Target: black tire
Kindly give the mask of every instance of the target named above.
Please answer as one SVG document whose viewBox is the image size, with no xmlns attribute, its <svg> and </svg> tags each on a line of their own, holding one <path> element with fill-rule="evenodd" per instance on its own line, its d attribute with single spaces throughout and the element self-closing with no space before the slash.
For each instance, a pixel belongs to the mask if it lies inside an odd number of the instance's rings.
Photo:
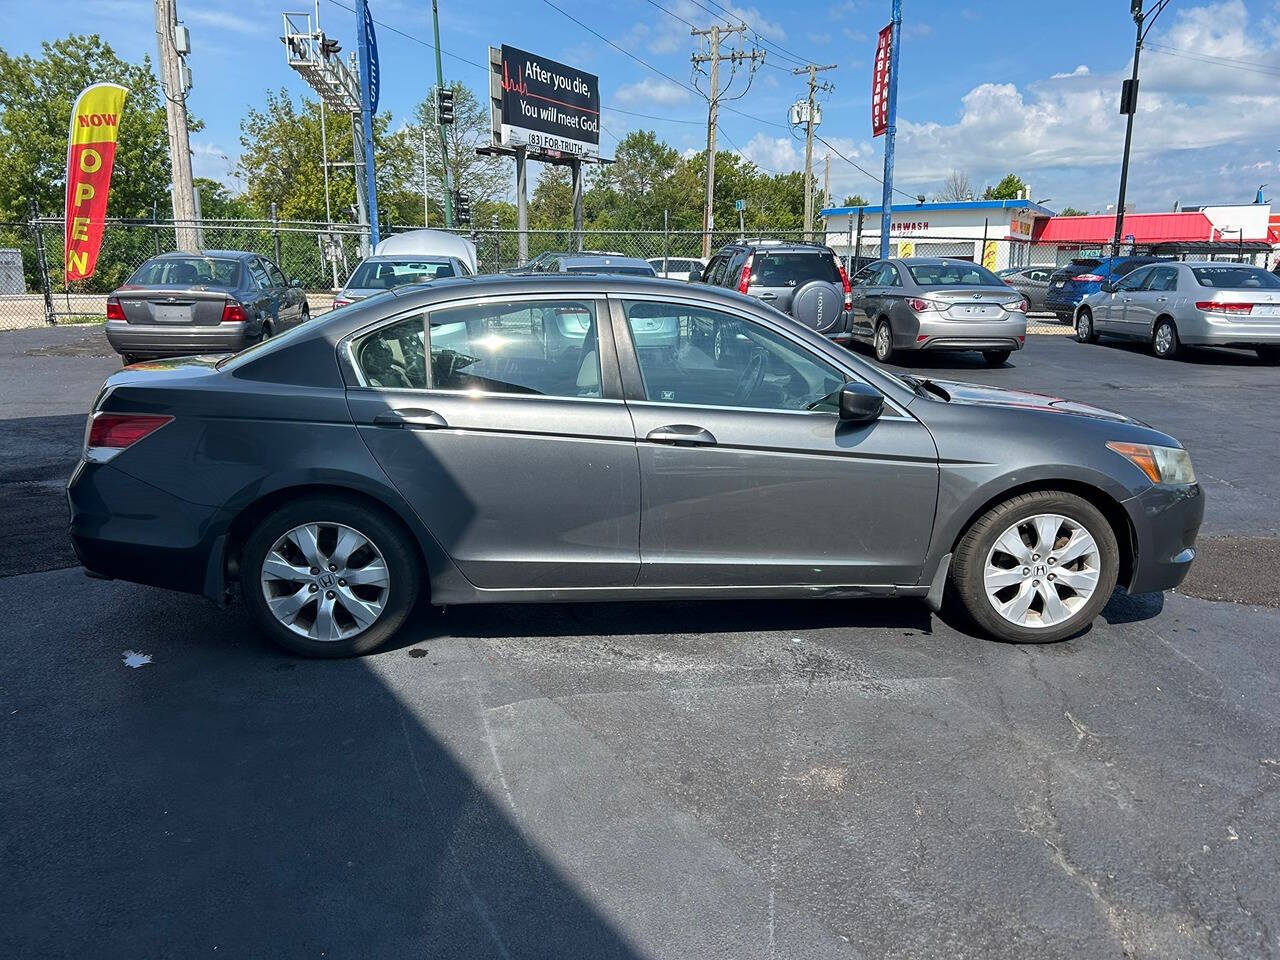
<svg viewBox="0 0 1280 960">
<path fill-rule="evenodd" d="M 1008 360 L 1012 353 L 1012 350 L 988 350 L 982 352 L 985 364 L 990 367 L 997 367 L 1001 366 Z"/>
<path fill-rule="evenodd" d="M 993 507 L 976 520 L 964 534 L 954 553 L 949 579 L 955 597 L 976 626 L 991 637 L 1008 642 L 1023 643 L 1043 643 L 1054 642 L 1076 634 L 1089 625 L 1106 604 L 1115 587 L 1119 568 L 1119 550 L 1115 534 L 1107 520 L 1097 508 L 1077 495 L 1058 491 L 1036 491 L 1015 496 Z M 1085 529 L 1093 538 L 1098 548 L 1099 574 L 1094 592 L 1082 606 L 1060 624 L 1042 627 L 1022 626 L 1005 619 L 995 608 L 985 592 L 984 577 L 986 560 L 996 542 L 1011 525 L 1041 514 L 1056 514 L 1067 518 Z"/>
<path fill-rule="evenodd" d="M 1173 321 L 1168 318 L 1160 318 L 1153 328 L 1151 343 L 1152 350 L 1155 356 L 1162 359 L 1173 359 L 1182 351 L 1176 327 Z"/>
<path fill-rule="evenodd" d="M 1077 342 L 1093 344 L 1098 342 L 1098 337 L 1094 327 L 1091 311 L 1087 308 L 1083 308 L 1076 314 L 1075 325 L 1075 338 Z"/>
<path fill-rule="evenodd" d="M 304 303 L 300 316 L 300 323 L 307 323 L 310 319 L 309 306 Z"/>
<path fill-rule="evenodd" d="M 396 522 L 380 510 L 338 497 L 306 497 L 277 509 L 264 518 L 246 540 L 240 563 L 241 592 L 247 607 L 263 633 L 282 648 L 303 656 L 321 658 L 347 657 L 371 652 L 384 644 L 401 628 L 412 611 L 420 594 L 423 575 L 418 555 L 408 536 Z M 290 530 L 308 523 L 341 524 L 355 529 L 375 545 L 385 561 L 388 575 L 387 595 L 382 611 L 374 621 L 361 632 L 340 640 L 322 641 L 297 634 L 275 617 L 267 603 L 261 580 L 263 562 L 278 539 Z"/>
<path fill-rule="evenodd" d="M 1261 346 L 1254 348 L 1259 359 L 1264 363 L 1272 365 L 1280 364 L 1280 347 L 1270 346 Z"/>
<path fill-rule="evenodd" d="M 139 362 L 139 358 L 135 355 L 124 353 L 126 354 L 121 354 L 122 365 L 127 366 Z"/>
<path fill-rule="evenodd" d="M 872 345 L 875 358 L 880 362 L 885 363 L 893 362 L 896 352 L 893 346 L 893 338 L 892 329 L 888 320 L 882 318 L 876 325 Z"/>
<path fill-rule="evenodd" d="M 264 320 L 262 324 L 261 330 L 258 342 L 263 342 L 269 339 L 273 336 L 274 332 L 271 322 L 268 320 Z"/>
</svg>

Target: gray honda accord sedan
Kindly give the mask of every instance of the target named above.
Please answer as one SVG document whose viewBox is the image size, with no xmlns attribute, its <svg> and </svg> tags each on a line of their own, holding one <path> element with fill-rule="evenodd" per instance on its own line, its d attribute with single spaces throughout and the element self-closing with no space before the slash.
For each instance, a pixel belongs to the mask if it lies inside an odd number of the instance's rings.
<svg viewBox="0 0 1280 960">
<path fill-rule="evenodd" d="M 1118 583 L 1132 592 L 1161 591 L 1181 582 L 1194 557 L 1204 500 L 1187 454 L 1175 439 L 1124 416 L 1054 397 L 888 374 L 751 297 L 675 281 L 603 275 L 454 278 L 379 294 L 227 358 L 197 357 L 129 367 L 108 379 L 89 416 L 83 456 L 68 485 L 74 548 L 89 574 L 200 593 L 221 604 L 238 595 L 268 636 L 298 654 L 339 657 L 374 650 L 398 630 L 420 598 L 435 604 L 631 599 L 913 597 L 937 607 L 951 594 L 985 634 L 1008 641 L 1043 643 L 1087 628 Z M 738 348 L 716 360 L 694 330 L 711 323 L 731 328 Z"/>
</svg>

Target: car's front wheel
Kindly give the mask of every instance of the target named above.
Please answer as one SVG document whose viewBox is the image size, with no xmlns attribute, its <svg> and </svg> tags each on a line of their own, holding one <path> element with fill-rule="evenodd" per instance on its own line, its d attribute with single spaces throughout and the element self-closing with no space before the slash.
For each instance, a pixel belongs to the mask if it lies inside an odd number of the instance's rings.
<svg viewBox="0 0 1280 960">
<path fill-rule="evenodd" d="M 1006 641 L 1028 643 L 1053 642 L 1075 634 L 1089 624 L 1103 608 L 1116 585 L 1119 567 L 1119 546 L 1110 524 L 1098 509 L 1078 495 L 1057 491 L 1035 491 L 1010 498 L 987 511 L 971 525 L 955 550 L 950 575 L 955 594 L 973 621 L 987 634 Z"/>
<path fill-rule="evenodd" d="M 1077 313 L 1075 324 L 1075 339 L 1081 343 L 1097 343 L 1097 335 L 1093 325 L 1093 320 L 1091 312 L 1088 308 L 1083 308 Z"/>
<path fill-rule="evenodd" d="M 240 566 L 241 588 L 246 604 L 263 631 L 277 644 L 295 653 L 313 657 L 341 657 L 370 652 L 385 643 L 405 623 L 417 600 L 421 582 L 420 563 L 408 536 L 382 512 L 339 498 L 304 498 L 268 514 L 246 540 Z"/>
</svg>

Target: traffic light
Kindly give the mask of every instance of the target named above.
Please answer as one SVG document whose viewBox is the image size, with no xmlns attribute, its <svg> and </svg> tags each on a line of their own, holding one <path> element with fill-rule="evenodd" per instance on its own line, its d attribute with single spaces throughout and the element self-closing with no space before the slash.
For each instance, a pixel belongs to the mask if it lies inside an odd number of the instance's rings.
<svg viewBox="0 0 1280 960">
<path fill-rule="evenodd" d="M 321 41 L 320 43 L 322 55 L 327 58 L 337 56 L 341 49 L 339 41 L 321 35 Z"/>
<path fill-rule="evenodd" d="M 451 89 L 441 88 L 437 90 L 436 112 L 438 125 L 450 124 L 454 122 L 454 94 Z"/>
<path fill-rule="evenodd" d="M 455 218 L 456 222 L 460 225 L 469 225 L 471 221 L 470 195 L 459 190 L 455 190 L 453 194 L 453 202 Z"/>
</svg>

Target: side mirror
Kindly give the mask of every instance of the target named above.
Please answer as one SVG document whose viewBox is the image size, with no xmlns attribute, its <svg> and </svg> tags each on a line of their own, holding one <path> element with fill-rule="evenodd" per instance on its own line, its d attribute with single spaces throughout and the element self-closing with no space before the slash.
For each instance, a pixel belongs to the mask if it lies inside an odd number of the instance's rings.
<svg viewBox="0 0 1280 960">
<path fill-rule="evenodd" d="M 1114 282 L 1110 280 L 1104 280 L 1101 285 L 1101 291 L 1107 293 L 1111 293 L 1115 292 L 1116 286 Z"/>
<path fill-rule="evenodd" d="M 861 382 L 849 382 L 840 389 L 839 406 L 839 413 L 841 421 L 861 423 L 877 420 L 882 414 L 884 399 L 881 393 L 869 385 Z"/>
<path fill-rule="evenodd" d="M 689 272 L 688 279 L 689 282 L 700 282 L 702 277 L 702 269 L 694 269 Z"/>
<path fill-rule="evenodd" d="M 302 288 L 302 281 L 298 278 L 294 278 L 289 281 L 289 286 L 293 288 Z"/>
</svg>

